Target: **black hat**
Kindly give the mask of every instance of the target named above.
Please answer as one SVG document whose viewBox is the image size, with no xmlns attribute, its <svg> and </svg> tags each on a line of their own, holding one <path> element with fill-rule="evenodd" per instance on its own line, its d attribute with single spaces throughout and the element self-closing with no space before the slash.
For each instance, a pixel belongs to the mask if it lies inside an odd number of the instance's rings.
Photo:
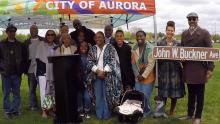
<svg viewBox="0 0 220 124">
<path fill-rule="evenodd" d="M 16 33 L 17 29 L 14 25 L 8 25 L 6 29 L 6 33 L 7 32 L 10 30 L 14 30 Z"/>
<path fill-rule="evenodd" d="M 198 14 L 194 12 L 192 12 L 188 14 L 187 17 L 187 18 L 194 17 L 198 18 Z"/>
</svg>

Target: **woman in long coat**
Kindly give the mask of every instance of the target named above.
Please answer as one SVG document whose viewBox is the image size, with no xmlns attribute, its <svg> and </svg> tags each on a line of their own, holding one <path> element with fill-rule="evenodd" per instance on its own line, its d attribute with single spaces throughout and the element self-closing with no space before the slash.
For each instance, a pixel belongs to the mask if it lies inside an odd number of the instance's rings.
<svg viewBox="0 0 220 124">
<path fill-rule="evenodd" d="M 177 102 L 177 98 L 179 98 L 183 97 L 185 93 L 183 80 L 182 79 L 182 65 L 180 61 L 170 60 L 158 60 L 158 70 L 159 78 L 158 84 L 159 88 L 158 89 L 158 94 L 159 96 L 164 98 L 166 104 L 167 98 L 171 98 L 171 105 L 169 113 L 169 115 L 173 115 L 174 113 L 175 107 Z M 173 21 L 169 21 L 167 24 L 166 29 L 166 38 L 165 38 L 156 45 L 161 46 L 168 46 L 173 47 L 180 46 L 180 43 L 173 38 L 175 30 L 175 24 Z"/>
<path fill-rule="evenodd" d="M 104 33 L 102 32 L 97 32 L 95 36 L 96 45 L 95 45 L 89 50 L 88 57 L 88 70 L 90 71 L 90 75 L 94 75 L 88 79 L 92 80 L 94 87 L 95 98 L 96 108 L 96 115 L 98 119 L 106 119 L 110 117 L 111 113 L 111 111 L 114 107 L 118 105 L 121 91 L 121 77 L 119 59 L 116 51 L 114 47 L 110 44 L 105 44 L 104 37 Z"/>
</svg>

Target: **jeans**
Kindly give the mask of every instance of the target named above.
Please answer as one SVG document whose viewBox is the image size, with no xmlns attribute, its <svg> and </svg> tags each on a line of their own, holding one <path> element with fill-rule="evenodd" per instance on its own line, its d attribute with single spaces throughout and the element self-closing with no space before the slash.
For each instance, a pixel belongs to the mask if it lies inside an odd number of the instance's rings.
<svg viewBox="0 0 220 124">
<path fill-rule="evenodd" d="M 86 89 L 83 91 L 78 93 L 78 110 L 79 112 L 83 112 L 88 113 L 90 111 L 91 105 L 91 100 L 87 89 Z"/>
<path fill-rule="evenodd" d="M 5 113 L 19 112 L 17 111 L 19 111 L 20 101 L 20 89 L 21 77 L 17 75 L 9 75 L 7 76 L 2 76 L 2 83 L 3 99 L 3 108 Z M 13 100 L 11 105 L 10 101 L 10 92 L 14 93 L 13 94 Z"/>
<path fill-rule="evenodd" d="M 205 88 L 205 84 L 187 84 L 188 88 L 188 116 L 193 117 L 195 111 L 195 118 L 199 118 L 199 119 L 201 118 L 204 104 L 204 96 Z M 196 111 L 195 109 L 196 107 Z"/>
<path fill-rule="evenodd" d="M 29 99 L 29 107 L 38 107 L 37 98 L 36 94 L 36 90 L 38 83 L 37 78 L 34 73 L 29 73 L 28 75 L 28 79 L 29 93 L 28 91 Z"/>
<path fill-rule="evenodd" d="M 98 119 L 108 119 L 110 117 L 111 113 L 109 110 L 108 105 L 106 98 L 105 82 L 104 80 L 96 79 L 94 82 L 94 86 L 96 101 L 95 100 L 96 104 L 96 115 Z"/>
<path fill-rule="evenodd" d="M 144 93 L 145 98 L 145 102 L 144 115 L 147 116 L 150 112 L 151 111 L 150 104 L 150 97 L 153 89 L 154 83 L 144 84 L 140 82 L 136 82 L 135 84 L 135 88 L 136 90 L 141 92 Z"/>
</svg>

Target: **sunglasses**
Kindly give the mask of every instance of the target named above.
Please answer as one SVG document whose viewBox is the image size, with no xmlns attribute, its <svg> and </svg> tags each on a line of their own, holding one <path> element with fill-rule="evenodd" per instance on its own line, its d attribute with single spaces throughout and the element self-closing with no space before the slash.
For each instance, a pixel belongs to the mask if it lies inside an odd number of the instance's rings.
<svg viewBox="0 0 220 124">
<path fill-rule="evenodd" d="M 14 30 L 9 30 L 8 32 L 13 33 L 17 32 Z"/>
<path fill-rule="evenodd" d="M 196 18 L 188 18 L 188 21 L 196 21 L 198 19 Z"/>
<path fill-rule="evenodd" d="M 56 34 L 47 34 L 47 36 L 54 36 Z"/>
</svg>

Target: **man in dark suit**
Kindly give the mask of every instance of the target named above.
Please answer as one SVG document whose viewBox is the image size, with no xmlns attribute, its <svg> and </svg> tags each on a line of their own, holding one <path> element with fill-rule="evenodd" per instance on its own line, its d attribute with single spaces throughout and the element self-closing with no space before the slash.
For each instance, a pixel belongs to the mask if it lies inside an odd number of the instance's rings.
<svg viewBox="0 0 220 124">
<path fill-rule="evenodd" d="M 81 21 L 79 19 L 75 19 L 74 21 L 73 19 L 73 26 L 75 29 L 76 30 L 70 33 L 71 37 L 77 44 L 78 46 L 78 42 L 79 32 L 83 32 L 84 33 L 85 41 L 91 44 L 92 46 L 95 45 L 95 41 L 94 38 L 95 34 L 92 30 L 87 28 L 88 27 L 82 26 L 82 25 Z"/>
<path fill-rule="evenodd" d="M 192 119 L 194 115 L 194 117 L 193 124 L 200 124 L 201 122 L 201 118 L 204 104 L 204 100 L 205 84 L 211 76 L 214 68 L 214 64 L 213 62 L 191 61 L 186 61 L 184 62 L 183 63 L 183 69 L 184 81 L 186 82 L 188 89 L 188 113 L 186 117 L 180 118 L 183 119 Z M 208 31 L 198 26 L 198 18 L 199 20 L 197 13 L 193 12 L 192 12 L 187 15 L 187 16 L 189 27 L 189 29 L 184 31 L 182 35 L 181 43 L 183 47 L 212 47 L 211 37 Z"/>
<path fill-rule="evenodd" d="M 106 25 L 104 29 L 105 37 L 105 43 L 115 44 L 115 38 L 111 35 L 113 35 L 113 26 L 111 25 Z"/>
</svg>

